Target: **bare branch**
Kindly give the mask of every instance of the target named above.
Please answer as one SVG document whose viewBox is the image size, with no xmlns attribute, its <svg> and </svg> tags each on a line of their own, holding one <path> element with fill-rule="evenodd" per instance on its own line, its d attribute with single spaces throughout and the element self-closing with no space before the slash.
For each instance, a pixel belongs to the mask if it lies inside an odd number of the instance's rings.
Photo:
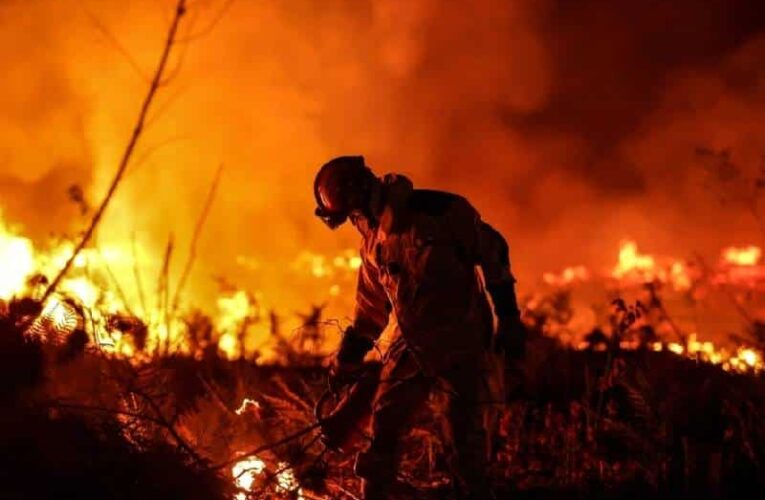
<svg viewBox="0 0 765 500">
<path fill-rule="evenodd" d="M 135 126 L 124 152 L 115 175 L 103 201 L 94 215 L 89 226 L 85 232 L 82 238 L 63 268 L 47 288 L 41 299 L 44 303 L 56 289 L 71 267 L 76 258 L 90 241 L 103 215 L 123 177 L 131 158 L 136 145 L 143 129 L 145 119 L 161 82 L 178 29 L 181 20 L 186 11 L 186 0 L 178 0 L 175 10 L 175 14 L 168 33 L 164 48 L 149 89 L 141 107 Z"/>
<path fill-rule="evenodd" d="M 135 394 L 145 401 L 152 410 L 155 416 L 154 419 L 157 423 L 168 431 L 178 446 L 185 450 L 197 463 L 204 463 L 203 458 L 194 450 L 192 446 L 185 441 L 176 430 L 174 425 L 166 418 L 157 404 L 152 397 L 142 391 L 132 389 L 131 392 Z"/>
<path fill-rule="evenodd" d="M 168 299 L 169 301 L 169 269 L 174 247 L 172 234 L 170 234 L 168 240 L 162 265 L 158 279 L 157 288 L 157 314 L 160 314 L 165 325 L 166 331 L 165 354 L 169 351 L 170 340 Z M 160 343 L 157 349 L 156 355 L 162 355 Z"/>
<path fill-rule="evenodd" d="M 143 165 L 159 150 L 171 144 L 184 140 L 186 137 L 180 135 L 176 135 L 152 145 L 146 148 L 138 158 L 131 164 L 131 168 L 125 174 L 124 178 L 128 178 L 138 172 Z M 146 129 L 149 125 L 147 119 Z"/>
<path fill-rule="evenodd" d="M 306 427 L 300 430 L 272 443 L 269 443 L 262 445 L 243 454 L 240 456 L 245 456 L 256 455 L 263 452 L 283 445 L 291 442 L 309 433 L 319 427 L 320 423 L 317 422 Z M 218 470 L 231 465 L 241 459 L 238 457 L 211 467 L 213 470 Z"/>
<path fill-rule="evenodd" d="M 133 264 L 133 273 L 141 307 L 143 316 L 145 317 L 147 313 L 147 309 L 145 297 L 139 265 L 137 255 L 136 236 L 134 231 L 131 236 L 131 241 Z"/>
<path fill-rule="evenodd" d="M 223 163 L 218 168 L 210 188 L 204 205 L 195 226 L 190 245 L 189 255 L 178 283 L 176 289 L 172 303 L 171 312 L 173 314 L 177 311 L 181 294 L 190 275 L 197 256 L 197 245 L 214 200 L 222 173 L 223 169 Z"/>
<path fill-rule="evenodd" d="M 144 82 L 150 82 L 149 76 L 148 76 L 135 59 L 110 30 L 91 12 L 87 9 L 84 9 L 85 14 L 100 34 L 122 55 L 125 60 L 135 71 Z"/>
<path fill-rule="evenodd" d="M 226 0 L 224 4 L 208 25 L 199 31 L 188 36 L 178 39 L 178 43 L 186 43 L 194 41 L 208 35 L 217 25 L 223 18 L 233 4 L 235 0 Z"/>
<path fill-rule="evenodd" d="M 98 252 L 107 273 L 125 309 L 131 316 L 135 316 L 131 309 L 129 302 L 125 293 L 119 281 L 116 276 L 113 272 L 106 259 L 99 248 Z"/>
</svg>

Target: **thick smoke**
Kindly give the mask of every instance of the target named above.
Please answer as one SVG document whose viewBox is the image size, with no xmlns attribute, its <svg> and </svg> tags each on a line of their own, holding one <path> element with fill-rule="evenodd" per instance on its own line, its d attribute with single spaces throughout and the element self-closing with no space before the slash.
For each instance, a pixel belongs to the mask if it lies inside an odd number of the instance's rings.
<svg viewBox="0 0 765 500">
<path fill-rule="evenodd" d="M 722 245 L 757 241 L 756 225 L 735 207 L 722 207 L 703 179 L 696 148 L 729 149 L 741 167 L 756 168 L 764 151 L 762 118 L 765 114 L 765 15 L 759 1 L 662 2 L 590 0 L 581 2 L 484 0 L 459 2 L 412 0 L 258 2 L 236 1 L 208 34 L 177 47 L 181 72 L 163 89 L 136 164 L 118 195 L 101 232 L 101 241 L 128 241 L 132 233 L 159 256 L 171 232 L 181 259 L 217 164 L 226 165 L 223 181 L 201 245 L 194 287 L 206 290 L 214 273 L 235 278 L 289 303 L 289 264 L 303 248 L 326 253 L 358 245 L 350 229 L 331 235 L 312 215 L 312 178 L 316 167 L 335 154 L 362 153 L 378 171 L 401 171 L 421 186 L 443 188 L 467 195 L 488 220 L 508 235 L 521 287 L 530 288 L 541 271 L 579 263 L 600 267 L 612 266 L 619 239 L 634 236 L 647 250 L 685 255 L 695 251 L 712 254 Z M 7 78 L 0 101 L 0 192 L 5 213 L 34 228 L 44 220 L 58 228 L 65 220 L 55 204 L 64 205 L 68 183 L 88 181 L 91 199 L 98 199 L 114 170 L 158 54 L 173 2 L 144 0 L 75 2 L 0 1 L 0 39 L 7 48 L 0 56 Z M 192 2 L 189 30 L 202 32 L 226 1 Z M 256 269 L 242 269 L 240 255 L 261 263 Z"/>
</svg>

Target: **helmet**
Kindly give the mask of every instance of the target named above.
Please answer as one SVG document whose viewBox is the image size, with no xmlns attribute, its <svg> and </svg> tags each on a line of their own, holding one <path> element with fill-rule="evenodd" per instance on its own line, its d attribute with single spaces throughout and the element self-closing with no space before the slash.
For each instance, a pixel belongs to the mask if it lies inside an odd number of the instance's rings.
<svg viewBox="0 0 765 500">
<path fill-rule="evenodd" d="M 314 213 L 325 222 L 330 228 L 335 229 L 344 223 L 351 212 L 355 210 L 366 210 L 375 177 L 371 170 L 365 165 L 363 156 L 342 156 L 333 159 L 323 165 L 316 176 L 314 184 L 314 194 L 318 205 Z"/>
</svg>

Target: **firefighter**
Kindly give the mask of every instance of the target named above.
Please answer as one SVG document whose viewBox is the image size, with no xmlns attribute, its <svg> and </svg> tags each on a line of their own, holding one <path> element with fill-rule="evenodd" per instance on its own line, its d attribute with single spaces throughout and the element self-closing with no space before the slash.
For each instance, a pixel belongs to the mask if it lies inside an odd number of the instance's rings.
<svg viewBox="0 0 765 500">
<path fill-rule="evenodd" d="M 445 403 L 444 412 L 448 423 L 444 438 L 452 451 L 448 459 L 458 496 L 468 498 L 488 498 L 487 469 L 490 444 L 489 433 L 491 409 L 503 404 L 503 363 L 519 359 L 523 349 L 523 335 L 506 240 L 484 221 L 465 198 L 447 192 L 415 189 L 408 178 L 390 173 L 378 179 L 361 156 L 341 156 L 322 165 L 315 179 L 316 214 L 333 230 L 349 220 L 362 235 L 361 260 L 353 322 L 345 331 L 330 370 L 331 382 L 336 385 L 352 382 L 364 359 L 390 322 L 391 343 L 383 357 L 382 373 L 372 409 L 372 437 L 368 448 L 357 456 L 355 466 L 366 499 L 395 497 L 398 444 L 413 416 L 435 392 Z"/>
</svg>

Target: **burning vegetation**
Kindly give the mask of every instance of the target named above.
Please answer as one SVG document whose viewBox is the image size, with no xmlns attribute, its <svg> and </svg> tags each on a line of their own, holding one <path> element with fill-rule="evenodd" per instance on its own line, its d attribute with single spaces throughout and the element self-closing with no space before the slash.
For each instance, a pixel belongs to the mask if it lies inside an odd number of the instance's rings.
<svg viewBox="0 0 765 500">
<path fill-rule="evenodd" d="M 3 221 L 0 254 L 15 266 L 4 267 L 0 283 L 3 347 L 5 446 L 22 446 L 18 436 L 36 436 L 20 462 L 5 465 L 25 479 L 21 465 L 56 475 L 68 491 L 110 494 L 122 473 L 138 478 L 136 496 L 144 483 L 190 498 L 352 498 L 357 488 L 348 453 L 329 452 L 320 441 L 313 409 L 325 387 L 325 356 L 336 346 L 339 323 L 327 320 L 321 307 L 292 319 L 302 325 L 288 333 L 277 314 L 262 309 L 260 293 L 224 287 L 212 313 L 186 308 L 167 310 L 160 300 L 154 308 L 129 303 L 118 289 L 114 269 L 131 268 L 129 249 L 87 247 L 83 250 L 56 292 L 41 302 L 44 288 L 75 248 L 65 239 L 40 248 L 10 223 Z M 682 295 L 685 307 L 698 310 L 721 293 L 743 311 L 753 311 L 765 273 L 758 247 L 726 247 L 714 265 L 646 254 L 632 241 L 624 241 L 609 266 L 601 270 L 574 267 L 541 276 L 537 290 L 524 298 L 524 320 L 530 332 L 530 346 L 498 428 L 491 475 L 496 492 L 611 495 L 639 491 L 648 495 L 731 494 L 761 482 L 760 453 L 765 430 L 756 416 L 762 410 L 763 328 L 747 314 L 741 317 L 748 328 L 724 340 L 706 340 L 689 324 L 675 301 Z M 426 496 L 446 495 L 449 481 L 438 458 L 443 451 L 436 421 L 419 421 L 407 442 L 404 479 Z M 296 256 L 295 268 L 326 285 L 328 297 L 359 265 L 351 252 L 334 257 L 306 254 Z M 78 452 L 63 469 L 57 457 L 76 436 Z M 613 303 L 608 309 L 583 303 L 578 294 Z M 5 483 L 10 492 L 32 491 L 30 483 Z M 151 470 L 176 471 L 159 480 Z M 47 495 L 41 480 L 34 492 Z M 80 484 L 94 474 L 103 480 Z"/>
</svg>

